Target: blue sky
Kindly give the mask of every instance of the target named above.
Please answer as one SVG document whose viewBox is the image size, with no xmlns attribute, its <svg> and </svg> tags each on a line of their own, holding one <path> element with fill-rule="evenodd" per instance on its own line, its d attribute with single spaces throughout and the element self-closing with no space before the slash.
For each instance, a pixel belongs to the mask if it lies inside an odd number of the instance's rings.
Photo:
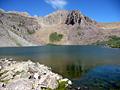
<svg viewBox="0 0 120 90">
<path fill-rule="evenodd" d="M 97 20 L 95 21 L 104 22 L 119 22 L 120 20 L 120 0 L 0 0 L 0 8 L 1 8 L 8 11 L 14 10 L 15 11 L 25 11 L 32 15 L 34 15 L 43 16 L 48 14 L 59 9 L 72 10 L 79 10 L 84 14 L 87 16 L 92 17 L 90 18 Z"/>
</svg>

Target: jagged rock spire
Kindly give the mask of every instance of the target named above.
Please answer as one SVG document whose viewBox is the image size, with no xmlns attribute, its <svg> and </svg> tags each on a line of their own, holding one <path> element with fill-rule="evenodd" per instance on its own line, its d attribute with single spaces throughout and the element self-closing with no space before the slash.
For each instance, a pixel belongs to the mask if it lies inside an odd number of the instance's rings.
<svg viewBox="0 0 120 90">
<path fill-rule="evenodd" d="M 74 10 L 70 12 L 67 17 L 65 24 L 69 25 L 73 25 L 77 23 L 80 24 L 81 22 L 82 16 L 79 11 Z"/>
</svg>

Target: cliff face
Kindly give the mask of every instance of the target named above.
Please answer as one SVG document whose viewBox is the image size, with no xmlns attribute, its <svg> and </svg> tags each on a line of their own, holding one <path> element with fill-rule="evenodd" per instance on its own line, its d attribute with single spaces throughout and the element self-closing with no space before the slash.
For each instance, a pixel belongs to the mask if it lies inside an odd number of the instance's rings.
<svg viewBox="0 0 120 90">
<path fill-rule="evenodd" d="M 79 11 L 75 10 L 72 11 L 60 10 L 43 17 L 33 17 L 26 14 L 27 13 L 5 12 L 1 11 L 0 14 L 0 37 L 0 42 L 3 43 L 3 46 L 22 46 L 41 45 L 45 45 L 50 43 L 64 45 L 86 45 L 94 43 L 98 41 L 100 41 L 107 40 L 109 36 L 114 35 L 120 36 L 120 29 L 119 27 L 114 29 L 114 31 L 112 27 L 116 25 L 117 24 L 112 24 L 113 25 L 111 28 L 111 24 L 97 23 L 97 22 L 84 15 Z M 58 36 L 60 35 L 58 34 L 62 35 L 62 37 L 59 41 L 51 42 L 50 39 L 50 34 L 57 32 Z M 9 42 L 9 44 L 6 44 L 6 42 Z M 108 27 L 110 27 L 109 30 L 108 31 Z M 119 26 L 118 24 L 120 23 L 117 23 L 118 27 Z M 59 37 L 54 37 L 57 38 Z"/>
</svg>

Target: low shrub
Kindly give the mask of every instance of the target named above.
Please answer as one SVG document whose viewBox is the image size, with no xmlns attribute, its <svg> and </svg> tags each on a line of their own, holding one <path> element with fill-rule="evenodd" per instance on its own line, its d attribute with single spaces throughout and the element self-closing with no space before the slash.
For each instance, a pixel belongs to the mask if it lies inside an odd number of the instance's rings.
<svg viewBox="0 0 120 90">
<path fill-rule="evenodd" d="M 64 37 L 63 36 L 62 34 L 57 34 L 59 33 L 55 32 L 51 34 L 50 34 L 49 39 L 51 42 L 55 42 L 62 41 L 60 40 Z"/>
</svg>

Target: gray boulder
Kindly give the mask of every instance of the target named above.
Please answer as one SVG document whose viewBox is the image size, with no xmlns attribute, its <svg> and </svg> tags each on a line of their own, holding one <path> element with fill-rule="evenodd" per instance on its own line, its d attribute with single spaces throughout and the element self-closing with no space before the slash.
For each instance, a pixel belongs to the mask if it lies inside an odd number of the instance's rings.
<svg viewBox="0 0 120 90">
<path fill-rule="evenodd" d="M 6 90 L 32 90 L 32 82 L 28 81 L 30 80 L 23 79 L 19 79 L 21 80 L 17 80 L 13 82 L 11 82 L 11 83 L 7 85 Z"/>
</svg>

